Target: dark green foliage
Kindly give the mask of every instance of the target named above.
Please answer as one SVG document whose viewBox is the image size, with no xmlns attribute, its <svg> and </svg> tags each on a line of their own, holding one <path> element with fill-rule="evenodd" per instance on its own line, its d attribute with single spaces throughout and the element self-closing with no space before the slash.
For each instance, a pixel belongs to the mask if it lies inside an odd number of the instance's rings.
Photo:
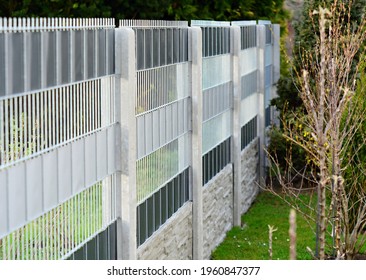
<svg viewBox="0 0 366 280">
<path fill-rule="evenodd" d="M 173 0 L 136 0 L 132 1 L 128 0 L 80 0 L 76 1 L 68 0 L 26 0 L 20 1 L 10 0 L 8 1 L 1 1 L 0 12 L 1 17 L 26 17 L 30 16 L 53 17 L 112 17 L 118 19 L 154 19 L 177 20 L 206 19 L 217 20 L 221 21 L 234 20 L 268 19 L 278 22 L 284 21 L 288 14 L 282 9 L 284 0 L 217 0 L 213 1 L 183 0 L 179 1 Z"/>
<path fill-rule="evenodd" d="M 281 172 L 282 177 L 289 178 L 295 185 L 301 178 L 297 174 L 303 174 L 305 166 L 307 165 L 306 160 L 306 155 L 304 150 L 300 146 L 296 145 L 291 142 L 286 140 L 282 131 L 279 128 L 273 127 L 269 133 L 269 136 L 271 140 L 268 147 L 268 151 L 274 159 L 280 168 L 280 170 L 271 170 L 271 172 L 275 172 L 271 175 L 277 175 L 276 172 Z"/>
<path fill-rule="evenodd" d="M 294 111 L 301 106 L 302 106 L 302 101 L 299 95 L 299 93 L 294 83 L 294 81 L 292 77 L 286 76 L 282 76 L 279 80 L 277 84 L 277 91 L 279 95 L 279 97 L 271 100 L 271 105 L 276 107 L 280 112 L 284 112 L 284 110 L 290 111 Z"/>
</svg>

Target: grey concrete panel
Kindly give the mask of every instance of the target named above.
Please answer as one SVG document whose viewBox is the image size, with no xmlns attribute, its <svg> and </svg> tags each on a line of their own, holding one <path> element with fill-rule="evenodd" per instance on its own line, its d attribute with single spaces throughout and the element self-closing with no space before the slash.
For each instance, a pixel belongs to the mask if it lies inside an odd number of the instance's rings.
<svg viewBox="0 0 366 280">
<path fill-rule="evenodd" d="M 25 223 L 27 218 L 26 215 L 26 200 L 25 167 L 25 163 L 21 163 L 12 167 L 8 171 L 8 189 L 9 195 L 8 193 L 9 201 L 9 226 L 10 230 L 14 230 L 20 227 Z"/>
<path fill-rule="evenodd" d="M 26 162 L 26 169 L 27 191 L 27 220 L 33 220 L 43 212 L 43 196 L 42 173 L 42 157 L 37 157 L 33 159 Z"/>
</svg>

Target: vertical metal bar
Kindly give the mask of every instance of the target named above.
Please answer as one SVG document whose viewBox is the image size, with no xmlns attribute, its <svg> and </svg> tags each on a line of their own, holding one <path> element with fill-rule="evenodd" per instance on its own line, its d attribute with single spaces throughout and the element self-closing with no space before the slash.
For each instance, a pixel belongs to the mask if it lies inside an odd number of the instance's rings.
<svg viewBox="0 0 366 280">
<path fill-rule="evenodd" d="M 10 146 L 9 153 L 10 151 L 10 156 L 9 158 L 10 162 L 14 161 L 14 125 L 14 121 L 13 107 L 13 103 L 14 99 L 12 98 L 9 99 L 10 113 L 9 111 L 10 115 L 10 137 L 9 142 Z"/>
<path fill-rule="evenodd" d="M 55 97 L 55 107 L 54 116 L 56 124 L 55 125 L 56 127 L 54 133 L 56 134 L 55 139 L 56 144 L 59 144 L 60 142 L 60 134 L 62 130 L 61 129 L 61 117 L 59 113 L 60 107 L 59 101 L 60 99 L 60 88 L 57 88 L 54 93 Z"/>
<path fill-rule="evenodd" d="M 75 105 L 75 120 L 76 132 L 75 136 L 77 137 L 81 135 L 80 130 L 80 112 L 81 114 L 80 107 L 80 100 L 81 90 L 80 83 L 78 83 L 77 85 L 76 83 L 76 88 L 74 93 Z"/>
<path fill-rule="evenodd" d="M 86 126 L 87 122 L 86 105 L 87 95 L 86 97 L 87 91 L 87 83 L 85 82 L 83 83 L 82 98 L 82 108 L 81 112 L 82 118 L 82 134 L 86 134 L 87 132 L 87 128 Z"/>
<path fill-rule="evenodd" d="M 91 82 L 87 82 L 86 100 L 86 113 L 85 111 L 86 124 L 87 132 L 90 132 L 90 107 L 91 101 L 90 97 L 91 87 Z"/>
<path fill-rule="evenodd" d="M 13 131 L 14 129 L 14 144 L 13 142 L 14 148 L 14 160 L 18 160 L 20 157 L 19 139 L 20 129 L 21 131 L 20 121 L 21 117 L 20 115 L 20 111 L 18 106 L 19 104 L 18 102 L 19 98 L 17 97 L 14 98 L 14 121 L 13 119 L 14 126 Z"/>
<path fill-rule="evenodd" d="M 72 108 L 73 106 L 72 114 L 73 134 L 73 138 L 77 137 L 77 102 L 78 88 L 78 84 L 74 84 L 72 87 L 72 96 L 71 94 L 72 102 Z"/>
<path fill-rule="evenodd" d="M 94 115 L 95 109 L 95 86 L 96 88 L 95 83 L 97 82 L 93 81 L 91 83 L 92 89 L 90 93 L 91 97 L 91 105 L 90 109 L 91 117 L 91 131 L 94 131 L 95 127 L 95 113 Z"/>
</svg>

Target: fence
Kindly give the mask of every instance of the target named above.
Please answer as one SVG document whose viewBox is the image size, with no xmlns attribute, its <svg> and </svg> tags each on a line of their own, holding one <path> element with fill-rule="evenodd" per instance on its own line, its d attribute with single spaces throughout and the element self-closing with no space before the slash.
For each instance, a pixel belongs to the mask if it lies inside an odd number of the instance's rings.
<svg viewBox="0 0 366 280">
<path fill-rule="evenodd" d="M 117 29 L 113 19 L 0 19 L 0 259 L 128 259 L 143 258 L 140 252 L 183 209 L 192 207 L 188 215 L 191 222 L 192 250 L 185 258 L 203 258 L 204 228 L 204 189 L 229 165 L 233 166 L 233 186 L 220 186 L 233 190 L 232 225 L 240 224 L 242 192 L 241 151 L 256 139 L 264 146 L 264 130 L 271 120 L 269 101 L 274 94 L 279 71 L 279 27 L 268 22 L 232 22 L 192 21 L 190 28 L 186 22 L 121 20 Z M 260 151 L 260 167 L 264 166 L 264 154 Z"/>
</svg>

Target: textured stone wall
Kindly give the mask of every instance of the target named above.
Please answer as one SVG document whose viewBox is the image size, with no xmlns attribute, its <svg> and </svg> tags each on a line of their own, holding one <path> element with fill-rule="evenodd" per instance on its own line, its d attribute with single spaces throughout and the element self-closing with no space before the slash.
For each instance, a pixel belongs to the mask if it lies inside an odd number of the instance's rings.
<svg viewBox="0 0 366 280">
<path fill-rule="evenodd" d="M 226 232 L 232 228 L 233 224 L 233 182 L 232 165 L 229 164 L 211 180 L 206 185 L 203 189 L 203 259 L 209 259 L 212 251 L 222 242 L 226 235 Z"/>
<path fill-rule="evenodd" d="M 241 184 L 242 188 L 242 197 L 241 210 L 244 214 L 249 208 L 258 193 L 259 189 L 256 183 L 258 175 L 257 170 L 259 162 L 258 143 L 258 138 L 256 138 L 241 152 L 241 156 L 242 174 L 241 172 L 242 182 Z"/>
<path fill-rule="evenodd" d="M 187 202 L 157 231 L 143 244 L 138 249 L 137 253 L 138 259 L 145 260 L 159 260 L 163 259 L 172 260 L 179 260 L 192 259 L 192 202 Z"/>
</svg>

